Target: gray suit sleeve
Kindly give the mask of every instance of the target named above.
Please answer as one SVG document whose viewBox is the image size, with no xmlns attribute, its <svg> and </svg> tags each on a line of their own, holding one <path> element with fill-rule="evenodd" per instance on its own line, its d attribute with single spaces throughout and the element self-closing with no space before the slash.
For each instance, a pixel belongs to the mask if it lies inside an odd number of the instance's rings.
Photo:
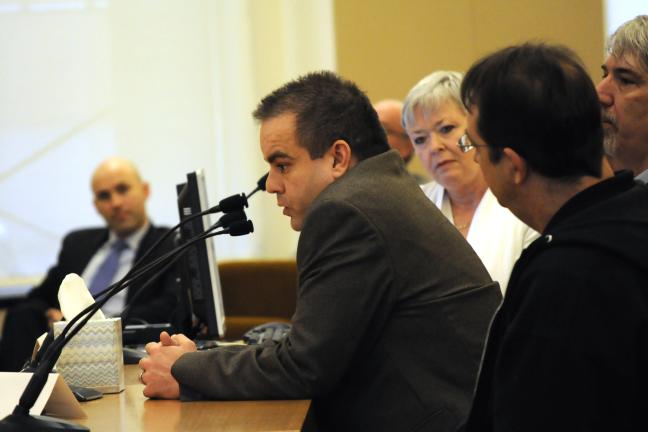
<svg viewBox="0 0 648 432">
<path fill-rule="evenodd" d="M 180 382 L 183 393 L 200 394 L 209 399 L 311 398 L 329 393 L 344 376 L 355 356 L 368 349 L 376 338 L 389 315 L 394 296 L 392 264 L 380 233 L 358 209 L 340 202 L 325 202 L 313 207 L 307 218 L 301 235 L 298 253 L 300 276 L 296 310 L 290 335 L 283 342 L 258 346 L 227 348 L 185 354 L 173 365 L 172 374 Z"/>
</svg>

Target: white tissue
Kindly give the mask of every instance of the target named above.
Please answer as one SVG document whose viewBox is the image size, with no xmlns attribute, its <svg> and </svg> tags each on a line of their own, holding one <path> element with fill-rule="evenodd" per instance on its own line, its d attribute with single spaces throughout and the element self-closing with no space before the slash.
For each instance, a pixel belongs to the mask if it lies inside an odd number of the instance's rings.
<svg viewBox="0 0 648 432">
<path fill-rule="evenodd" d="M 59 288 L 58 297 L 62 313 L 66 320 L 70 320 L 85 308 L 94 303 L 94 300 L 82 278 L 76 274 L 70 272 L 63 280 Z M 92 316 L 91 320 L 105 319 L 103 312 L 99 310 Z"/>
</svg>

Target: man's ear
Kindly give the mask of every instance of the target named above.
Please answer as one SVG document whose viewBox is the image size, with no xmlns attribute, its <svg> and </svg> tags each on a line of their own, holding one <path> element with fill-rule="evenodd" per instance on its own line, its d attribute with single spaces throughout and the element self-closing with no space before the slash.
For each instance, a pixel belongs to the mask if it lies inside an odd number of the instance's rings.
<svg viewBox="0 0 648 432">
<path fill-rule="evenodd" d="M 508 173 L 510 178 L 513 183 L 517 185 L 521 185 L 527 179 L 528 173 L 528 167 L 525 159 L 520 156 L 516 151 L 508 147 L 507 147 L 502 150 L 505 158 L 508 164 L 509 169 Z"/>
<path fill-rule="evenodd" d="M 149 197 L 150 193 L 150 187 L 148 182 L 143 182 L 142 185 L 143 192 L 146 199 Z"/>
<path fill-rule="evenodd" d="M 352 152 L 349 144 L 343 140 L 336 140 L 329 149 L 329 153 L 332 161 L 332 174 L 334 178 L 338 178 L 344 175 L 353 165 L 353 161 Z"/>
</svg>

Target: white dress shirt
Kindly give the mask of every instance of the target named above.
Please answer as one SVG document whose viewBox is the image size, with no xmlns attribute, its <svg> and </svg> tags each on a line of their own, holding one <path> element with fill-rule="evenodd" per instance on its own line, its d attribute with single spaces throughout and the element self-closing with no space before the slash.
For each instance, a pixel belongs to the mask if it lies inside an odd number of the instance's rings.
<svg viewBox="0 0 648 432">
<path fill-rule="evenodd" d="M 539 237 L 538 233 L 529 227 L 512 214 L 509 210 L 499 205 L 496 198 L 488 188 L 476 210 L 469 228 L 466 239 L 478 255 L 493 280 L 498 281 L 504 295 L 512 269 L 523 250 L 533 241 Z M 441 211 L 454 225 L 450 201 L 444 188 L 439 184 L 433 181 L 422 186 L 424 193 Z"/>
<path fill-rule="evenodd" d="M 148 223 L 124 239 L 128 246 L 121 254 L 119 258 L 118 270 L 116 272 L 111 284 L 115 283 L 124 277 L 131 268 L 134 262 L 136 253 L 143 238 L 148 230 L 150 225 Z M 91 259 L 83 272 L 82 277 L 87 285 L 92 280 L 95 274 L 110 252 L 112 246 L 118 237 L 114 232 L 110 231 L 108 241 L 103 244 L 97 251 Z M 106 316 L 115 316 L 119 315 L 125 306 L 127 294 L 127 288 L 112 297 L 101 309 Z"/>
</svg>

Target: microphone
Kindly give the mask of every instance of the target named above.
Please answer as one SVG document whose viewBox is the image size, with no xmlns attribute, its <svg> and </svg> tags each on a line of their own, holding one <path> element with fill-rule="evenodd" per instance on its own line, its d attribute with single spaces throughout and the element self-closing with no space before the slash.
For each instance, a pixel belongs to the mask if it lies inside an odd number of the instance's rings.
<svg viewBox="0 0 648 432">
<path fill-rule="evenodd" d="M 183 245 L 167 253 L 135 272 L 130 279 L 126 279 L 128 274 L 117 283 L 112 285 L 93 303 L 77 314 L 66 326 L 59 336 L 52 341 L 40 364 L 36 368 L 12 414 L 4 418 L 0 423 L 0 430 L 13 430 L 17 431 L 32 430 L 90 430 L 85 427 L 41 416 L 30 416 L 29 411 L 34 404 L 46 382 L 48 374 L 53 368 L 64 346 L 78 333 L 94 314 L 101 307 L 114 295 L 161 264 L 170 261 L 167 265 L 171 264 L 176 260 L 195 243 L 209 237 L 223 234 L 242 235 L 253 231 L 252 221 L 238 221 L 234 222 L 227 228 L 220 231 L 203 233 L 191 239 Z M 154 277 L 146 283 L 151 284 Z"/>
<path fill-rule="evenodd" d="M 231 236 L 240 236 L 248 234 L 254 232 L 253 224 L 251 220 L 247 220 L 243 221 L 239 221 L 233 222 L 227 230 Z"/>
<path fill-rule="evenodd" d="M 244 210 L 238 210 L 230 213 L 225 214 L 214 224 L 207 230 L 210 231 L 217 228 L 223 227 L 227 228 L 233 223 L 238 221 L 245 220 L 247 217 Z"/>
<path fill-rule="evenodd" d="M 257 182 L 257 187 L 247 195 L 248 200 L 253 194 L 254 194 L 258 191 L 265 191 L 266 189 L 266 184 L 269 173 L 267 173 L 261 177 Z"/>
<path fill-rule="evenodd" d="M 223 199 L 219 201 L 218 205 L 211 208 L 206 211 L 208 213 L 215 213 L 219 212 L 228 213 L 239 210 L 241 210 L 245 207 L 248 207 L 248 203 L 246 195 L 242 193 L 239 195 L 233 195 Z"/>
</svg>

